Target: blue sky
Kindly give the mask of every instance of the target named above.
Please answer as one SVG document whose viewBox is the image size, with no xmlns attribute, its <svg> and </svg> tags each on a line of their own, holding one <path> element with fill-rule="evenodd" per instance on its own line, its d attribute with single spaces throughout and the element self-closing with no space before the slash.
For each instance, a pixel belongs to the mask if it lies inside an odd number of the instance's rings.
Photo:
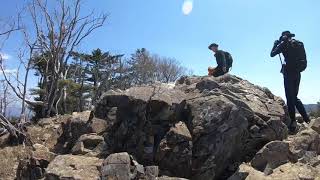
<svg viewBox="0 0 320 180">
<path fill-rule="evenodd" d="M 297 38 L 305 43 L 309 65 L 307 70 L 303 73 L 300 91 L 300 98 L 306 103 L 314 103 L 320 99 L 320 85 L 319 81 L 320 67 L 320 47 L 319 43 L 320 15 L 320 0 L 314 0 L 206 0 L 193 0 L 193 10 L 188 16 L 182 13 L 183 0 L 84 0 L 84 14 L 93 8 L 97 12 L 109 12 L 109 17 L 105 27 L 97 31 L 84 42 L 79 49 L 88 53 L 95 48 L 116 53 L 132 54 L 135 49 L 144 47 L 154 53 L 175 58 L 185 66 L 192 69 L 196 75 L 207 75 L 207 67 L 215 65 L 215 60 L 212 53 L 208 51 L 207 46 L 213 42 L 219 43 L 221 49 L 229 51 L 234 56 L 234 66 L 232 73 L 261 86 L 267 87 L 275 94 L 284 97 L 283 80 L 280 71 L 279 58 L 270 58 L 269 53 L 275 39 L 279 38 L 280 33 L 285 30 L 289 30 L 295 33 Z M 15 11 L 22 1 L 18 0 L 6 0 L 2 5 L 1 17 L 13 15 Z M 10 65 L 12 69 L 15 65 L 14 51 L 19 47 L 19 43 L 11 40 L 6 47 L 6 53 L 13 56 Z"/>
</svg>

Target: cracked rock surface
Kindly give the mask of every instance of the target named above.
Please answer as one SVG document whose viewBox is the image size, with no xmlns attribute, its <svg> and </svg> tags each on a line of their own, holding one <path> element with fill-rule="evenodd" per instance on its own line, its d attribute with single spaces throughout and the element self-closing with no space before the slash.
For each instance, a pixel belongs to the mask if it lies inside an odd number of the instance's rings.
<svg viewBox="0 0 320 180">
<path fill-rule="evenodd" d="M 300 135 L 288 137 L 286 125 L 288 118 L 284 101 L 271 93 L 268 89 L 254 85 L 247 81 L 232 75 L 226 75 L 218 78 L 210 77 L 181 77 L 174 86 L 156 83 L 149 86 L 133 87 L 125 91 L 117 90 L 108 91 L 102 96 L 92 112 L 75 113 L 71 115 L 39 120 L 39 124 L 28 126 L 31 142 L 41 148 L 44 156 L 30 156 L 38 150 L 9 147 L 0 150 L 0 166 L 5 167 L 6 163 L 12 164 L 16 168 L 6 168 L 5 172 L 0 171 L 0 179 L 5 179 L 18 171 L 21 177 L 31 177 L 58 179 L 111 179 L 154 179 L 169 180 L 182 179 L 209 180 L 233 178 L 243 177 L 247 178 L 252 175 L 245 176 L 249 170 L 258 177 L 267 175 L 272 177 L 274 173 L 293 167 L 311 167 L 310 174 L 317 174 L 318 160 L 318 133 L 319 125 L 315 122 L 312 128 L 307 128 Z M 10 153 L 10 149 L 23 151 L 23 161 L 13 159 L 15 150 Z M 299 174 L 307 179 L 308 174 Z"/>
</svg>

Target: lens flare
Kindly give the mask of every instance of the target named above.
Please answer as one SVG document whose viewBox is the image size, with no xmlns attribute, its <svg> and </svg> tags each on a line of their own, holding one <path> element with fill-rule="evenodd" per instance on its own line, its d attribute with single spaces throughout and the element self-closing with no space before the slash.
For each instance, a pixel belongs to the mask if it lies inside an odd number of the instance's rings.
<svg viewBox="0 0 320 180">
<path fill-rule="evenodd" d="M 191 0 L 185 0 L 183 4 L 182 9 L 184 15 L 188 15 L 192 12 L 193 8 L 193 1 Z"/>
</svg>

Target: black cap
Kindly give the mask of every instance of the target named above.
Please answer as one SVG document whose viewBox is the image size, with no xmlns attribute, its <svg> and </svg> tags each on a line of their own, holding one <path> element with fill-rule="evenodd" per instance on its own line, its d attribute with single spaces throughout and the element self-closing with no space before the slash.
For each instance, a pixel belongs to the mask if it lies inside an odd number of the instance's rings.
<svg viewBox="0 0 320 180">
<path fill-rule="evenodd" d="M 282 34 L 282 36 L 295 37 L 295 34 L 294 34 L 289 31 L 283 31 Z"/>
<path fill-rule="evenodd" d="M 211 50 L 212 47 L 218 47 L 219 45 L 215 43 L 211 43 L 213 44 L 210 44 L 208 48 Z"/>
</svg>

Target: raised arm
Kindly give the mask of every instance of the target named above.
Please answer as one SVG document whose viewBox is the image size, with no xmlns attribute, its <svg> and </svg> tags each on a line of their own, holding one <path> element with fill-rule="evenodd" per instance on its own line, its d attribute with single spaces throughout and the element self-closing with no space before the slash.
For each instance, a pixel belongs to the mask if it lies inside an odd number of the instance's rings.
<svg viewBox="0 0 320 180">
<path fill-rule="evenodd" d="M 281 53 L 283 49 L 284 43 L 285 42 L 281 42 L 281 43 L 277 40 L 276 40 L 273 47 L 271 52 L 270 55 L 272 57 L 273 57 Z"/>
</svg>

